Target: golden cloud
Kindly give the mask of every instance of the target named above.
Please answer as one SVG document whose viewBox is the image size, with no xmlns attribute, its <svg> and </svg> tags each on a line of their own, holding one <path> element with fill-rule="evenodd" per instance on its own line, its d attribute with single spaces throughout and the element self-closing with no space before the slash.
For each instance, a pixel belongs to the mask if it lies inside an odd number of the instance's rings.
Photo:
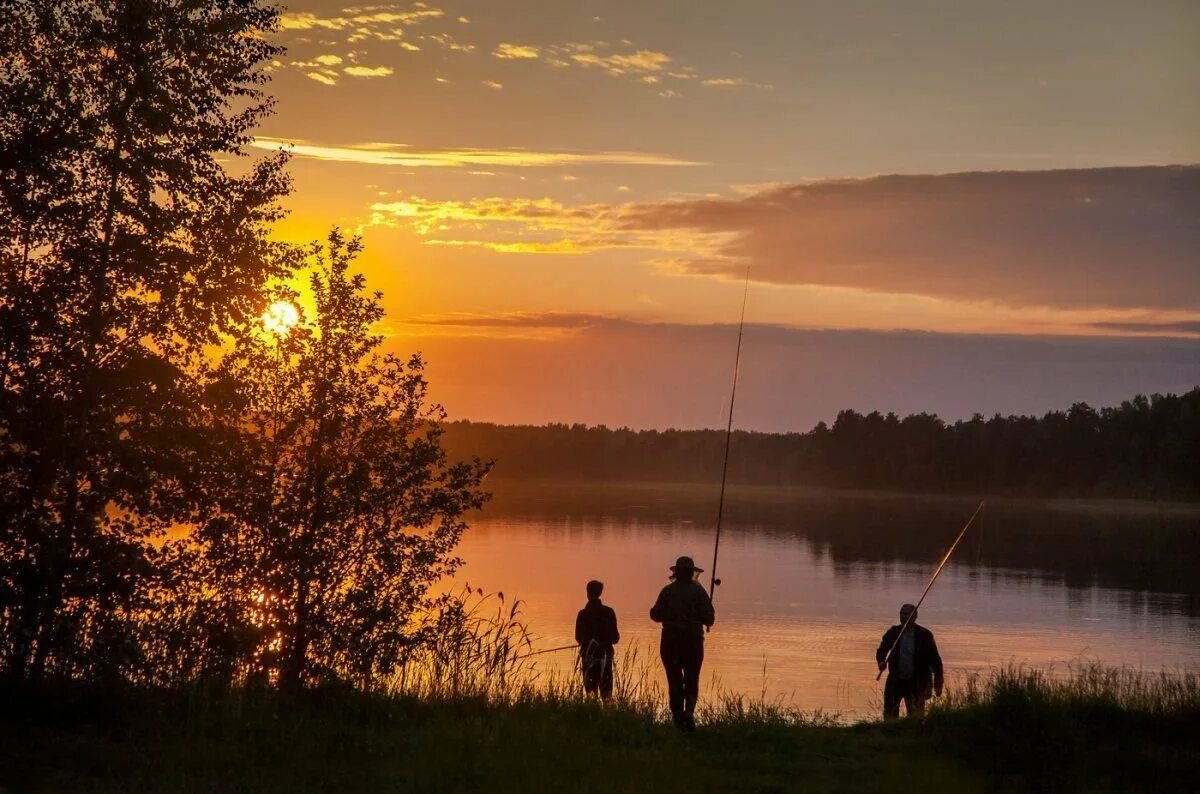
<svg viewBox="0 0 1200 794">
<path fill-rule="evenodd" d="M 703 163 L 657 154 L 615 151 L 585 152 L 543 152 L 515 149 L 420 149 L 394 143 L 368 143 L 345 145 L 327 145 L 263 136 L 255 139 L 251 145 L 257 148 L 273 150 L 283 147 L 300 157 L 337 162 L 347 162 L 380 166 L 431 167 L 493 166 L 500 167 L 547 167 L 589 165 L 695 166 Z"/>
<path fill-rule="evenodd" d="M 699 233 L 669 229 L 635 229 L 626 219 L 631 205 L 600 204 L 568 206 L 551 199 L 515 199 L 492 197 L 460 201 L 437 201 L 415 196 L 402 200 L 370 204 L 371 215 L 362 227 L 376 226 L 409 228 L 422 237 L 424 244 L 460 248 L 478 248 L 506 254 L 536 254 L 577 255 L 618 248 L 637 248 L 712 258 L 719 256 L 719 247 L 728 243 L 728 235 Z"/>
<path fill-rule="evenodd" d="M 526 45 L 519 45 L 508 43 L 500 43 L 493 52 L 493 56 L 502 59 L 535 59 L 539 57 L 540 53 L 539 48 Z"/>
<path fill-rule="evenodd" d="M 311 12 L 289 13 L 283 14 L 280 19 L 280 27 L 284 30 L 300 30 L 323 29 L 328 30 L 369 29 L 384 25 L 413 25 L 431 19 L 443 17 L 445 12 L 439 9 L 414 5 L 411 10 L 397 11 L 400 6 L 387 6 L 368 9 L 346 9 L 347 16 L 337 16 L 323 17 Z"/>
<path fill-rule="evenodd" d="M 355 65 L 346 67 L 344 73 L 353 77 L 366 78 L 371 78 L 392 75 L 394 70 L 390 67 L 383 66 L 377 67 L 371 67 Z"/>
<path fill-rule="evenodd" d="M 669 56 L 661 52 L 646 50 L 642 50 L 626 54 L 599 55 L 594 52 L 582 52 L 571 55 L 571 59 L 582 66 L 601 68 L 616 76 L 631 73 L 660 72 L 672 60 Z"/>
</svg>

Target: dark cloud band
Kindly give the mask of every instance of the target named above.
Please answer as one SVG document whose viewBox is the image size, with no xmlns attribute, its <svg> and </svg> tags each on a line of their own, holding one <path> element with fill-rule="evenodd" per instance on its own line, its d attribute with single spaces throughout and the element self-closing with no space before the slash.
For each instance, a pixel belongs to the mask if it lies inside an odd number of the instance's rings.
<svg viewBox="0 0 1200 794">
<path fill-rule="evenodd" d="M 1200 165 L 1034 171 L 973 172 L 938 175 L 892 175 L 860 180 L 836 180 L 776 187 L 744 198 L 668 202 L 628 207 L 622 223 L 628 228 L 642 230 L 682 229 L 732 235 L 715 256 L 677 263 L 691 272 L 740 276 L 749 260 L 756 280 L 778 283 L 837 286 L 1020 306 L 1200 308 Z"/>
</svg>

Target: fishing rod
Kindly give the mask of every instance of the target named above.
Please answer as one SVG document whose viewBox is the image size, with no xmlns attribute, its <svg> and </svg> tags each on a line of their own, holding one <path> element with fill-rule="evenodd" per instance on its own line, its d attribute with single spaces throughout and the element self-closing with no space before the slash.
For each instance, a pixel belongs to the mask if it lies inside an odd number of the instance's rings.
<svg viewBox="0 0 1200 794">
<path fill-rule="evenodd" d="M 558 647 L 531 652 L 514 658 L 513 661 L 553 652 L 577 648 L 579 647 L 578 643 L 561 646 Z"/>
<path fill-rule="evenodd" d="M 930 578 L 920 598 L 912 611 L 902 624 L 901 629 L 880 665 L 876 680 L 880 680 L 890 658 L 897 647 L 906 630 L 915 618 L 920 607 L 931 588 L 964 536 L 984 507 L 985 501 L 981 501 L 943 557 Z"/>
<path fill-rule="evenodd" d="M 713 561 L 710 576 L 710 601 L 715 597 L 715 587 L 721 583 L 717 575 L 717 567 L 725 498 L 735 402 L 740 369 L 740 362 L 749 284 L 750 265 L 747 264 L 744 282 L 743 300 L 741 309 L 729 408 L 723 460 L 722 474 L 715 534 Z"/>
</svg>

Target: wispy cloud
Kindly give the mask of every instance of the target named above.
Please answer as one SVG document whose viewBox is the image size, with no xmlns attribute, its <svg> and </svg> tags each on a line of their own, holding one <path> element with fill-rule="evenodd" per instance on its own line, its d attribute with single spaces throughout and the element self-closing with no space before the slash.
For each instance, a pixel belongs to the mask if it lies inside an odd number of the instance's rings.
<svg viewBox="0 0 1200 794">
<path fill-rule="evenodd" d="M 376 202 L 370 205 L 370 216 L 362 226 L 409 227 L 427 245 L 460 248 L 473 248 L 514 255 L 583 255 L 610 249 L 639 249 L 683 255 L 719 256 L 717 245 L 725 240 L 720 234 L 699 240 L 691 233 L 672 230 L 641 230 L 630 228 L 623 218 L 628 209 L 623 205 L 599 204 L 568 206 L 551 199 L 517 199 L 493 197 L 459 201 L 440 201 L 413 196 L 397 200 Z"/>
<path fill-rule="evenodd" d="M 540 55 L 540 51 L 537 47 L 507 43 L 502 43 L 497 46 L 493 52 L 493 56 L 502 59 L 537 59 Z"/>
<path fill-rule="evenodd" d="M 264 136 L 260 136 L 251 144 L 258 148 L 272 150 L 287 146 L 298 157 L 330 161 L 384 166 L 453 168 L 471 166 L 515 167 L 519 168 L 594 165 L 692 166 L 700 163 L 670 156 L 647 153 L 614 151 L 572 152 L 543 152 L 518 149 L 426 149 L 391 143 L 365 143 L 345 145 L 329 145 Z"/>
<path fill-rule="evenodd" d="M 1107 321 L 1092 323 L 1091 327 L 1104 331 L 1113 331 L 1132 334 L 1162 336 L 1200 336 L 1200 319 L 1193 320 L 1169 321 Z"/>
<path fill-rule="evenodd" d="M 666 97 L 679 97 L 680 92 L 662 84 L 669 82 L 680 84 L 701 78 L 695 67 L 677 63 L 669 53 L 652 49 L 638 48 L 626 38 L 615 44 L 607 41 L 598 41 L 538 44 L 501 43 L 492 52 L 493 57 L 516 61 L 537 61 L 559 69 L 578 68 L 601 71 L 613 77 L 627 77 L 654 88 L 659 95 Z M 715 77 L 700 80 L 707 87 L 734 87 L 743 86 L 766 87 L 739 77 Z"/>
<path fill-rule="evenodd" d="M 400 318 L 394 325 L 394 333 L 410 337 L 503 340 L 557 341 L 576 336 L 599 325 L 622 322 L 616 318 L 588 313 L 558 312 L 510 312 L 489 314 L 473 313 L 451 313 Z"/>
<path fill-rule="evenodd" d="M 283 30 L 352 30 L 366 36 L 377 37 L 378 33 L 394 32 L 397 27 L 401 28 L 445 16 L 444 10 L 429 7 L 420 2 L 409 6 L 394 4 L 344 9 L 341 15 L 325 16 L 310 12 L 286 13 L 281 16 L 280 25 Z"/>
<path fill-rule="evenodd" d="M 589 327 L 604 322 L 613 321 L 611 317 L 589 313 L 567 312 L 519 312 L 497 313 L 467 313 L 463 312 L 432 315 L 422 315 L 402 321 L 408 324 L 444 327 L 519 328 L 576 328 Z"/>
<path fill-rule="evenodd" d="M 430 33 L 419 36 L 422 40 L 431 41 L 439 45 L 445 49 L 465 53 L 473 53 L 477 47 L 473 44 L 465 43 L 455 39 L 452 35 L 445 33 Z"/>
<path fill-rule="evenodd" d="M 594 52 L 581 52 L 570 55 L 571 60 L 582 66 L 600 68 L 615 76 L 619 76 L 631 73 L 662 72 L 672 60 L 666 53 L 647 50 L 640 50 L 632 53 L 620 53 L 601 55 Z"/>
<path fill-rule="evenodd" d="M 474 32 L 466 17 L 454 17 L 439 8 L 417 2 L 410 4 L 388 4 L 346 8 L 336 13 L 295 12 L 284 14 L 281 20 L 282 31 L 301 47 L 312 44 L 312 32 L 337 35 L 346 45 L 358 45 L 363 42 L 380 42 L 414 53 L 429 49 L 436 49 L 469 55 L 481 48 L 478 43 L 457 38 L 465 31 L 468 35 Z M 629 39 L 623 38 L 615 42 L 601 40 L 539 43 L 519 40 L 484 45 L 484 50 L 497 59 L 515 62 L 538 62 L 558 69 L 577 68 L 602 72 L 613 77 L 633 79 L 664 97 L 681 96 L 679 89 L 685 81 L 697 81 L 706 87 L 763 86 L 738 76 L 702 76 L 694 66 L 679 63 L 671 54 L 658 49 L 638 46 Z M 330 69 L 305 67 L 301 61 L 290 65 L 303 69 L 311 78 L 330 85 L 336 83 L 339 75 Z M 447 32 L 447 26 L 454 26 L 455 33 Z"/>
<path fill-rule="evenodd" d="M 356 66 L 347 66 L 343 71 L 349 76 L 363 78 L 371 78 L 392 75 L 394 70 L 390 67 L 382 66 L 378 67 Z"/>
<path fill-rule="evenodd" d="M 323 54 L 310 61 L 302 61 L 292 62 L 292 66 L 301 70 L 309 78 L 330 86 L 336 85 L 342 76 L 347 76 L 357 78 L 373 78 L 391 75 L 394 71 L 391 67 L 383 66 L 367 66 L 359 64 L 353 64 L 342 66 L 344 59 L 340 56 L 333 54 Z"/>
</svg>

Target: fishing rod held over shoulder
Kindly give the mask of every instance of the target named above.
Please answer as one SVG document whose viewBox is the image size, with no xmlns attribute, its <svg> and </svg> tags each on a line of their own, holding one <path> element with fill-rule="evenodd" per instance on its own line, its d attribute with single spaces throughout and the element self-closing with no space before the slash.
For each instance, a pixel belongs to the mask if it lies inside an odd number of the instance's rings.
<svg viewBox="0 0 1200 794">
<path fill-rule="evenodd" d="M 710 601 L 715 597 L 715 588 L 722 583 L 717 576 L 717 568 L 727 479 L 735 401 L 740 370 L 740 357 L 744 332 L 745 319 L 749 285 L 750 266 L 747 264 L 744 282 L 743 299 L 740 316 L 728 416 L 724 450 L 721 483 L 716 523 L 713 559 L 710 575 Z"/>
<path fill-rule="evenodd" d="M 977 507 L 942 558 L 935 569 L 914 609 L 904 621 L 899 632 L 880 665 L 876 680 L 880 680 L 887 666 L 890 659 L 909 626 L 915 618 L 919 609 L 938 577 L 970 527 L 971 527 L 984 508 L 985 501 L 981 500 Z"/>
</svg>

